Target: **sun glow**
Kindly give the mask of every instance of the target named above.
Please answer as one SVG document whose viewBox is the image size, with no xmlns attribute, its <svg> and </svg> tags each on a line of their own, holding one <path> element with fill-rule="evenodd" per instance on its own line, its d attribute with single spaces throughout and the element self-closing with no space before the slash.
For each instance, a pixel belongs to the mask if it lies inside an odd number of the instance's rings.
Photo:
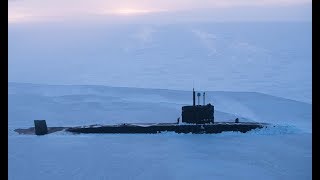
<svg viewBox="0 0 320 180">
<path fill-rule="evenodd" d="M 177 19 L 184 19 L 188 21 L 195 21 L 191 19 L 205 20 L 210 19 L 216 19 L 214 17 L 221 17 L 217 14 L 223 14 L 222 8 L 234 8 L 233 12 L 237 12 L 237 8 L 257 8 L 269 6 L 272 8 L 277 7 L 286 8 L 292 5 L 295 8 L 301 5 L 307 4 L 311 5 L 311 0 L 270 0 L 266 1 L 248 0 L 230 0 L 226 1 L 216 0 L 204 0 L 200 3 L 196 0 L 123 0 L 119 1 L 105 0 L 83 0 L 73 0 L 69 1 L 61 0 L 48 0 L 44 1 L 40 0 L 10 0 L 8 3 L 8 23 L 55 21 L 61 21 L 67 19 L 73 19 L 96 18 L 104 18 L 113 21 L 114 17 L 121 19 L 129 19 L 144 18 L 150 15 L 150 19 L 155 18 L 162 19 L 165 21 L 174 21 Z M 302 14 L 297 16 L 301 17 L 306 14 L 304 10 L 291 16 L 296 17 L 296 14 Z M 261 15 L 259 11 L 254 11 L 257 15 L 262 16 L 269 17 L 268 13 Z M 244 15 L 243 18 L 251 18 L 251 16 Z M 188 12 L 193 15 L 187 15 Z M 189 18 L 197 16 L 198 18 Z M 251 11 L 247 13 L 251 15 Z"/>
<path fill-rule="evenodd" d="M 121 15 L 133 15 L 144 14 L 153 12 L 155 11 L 143 9 L 124 8 L 120 9 L 115 9 L 113 12 L 113 13 Z"/>
<path fill-rule="evenodd" d="M 101 14 L 117 15 L 122 16 L 130 16 L 143 15 L 147 14 L 160 12 L 164 12 L 166 10 L 160 9 L 142 8 L 115 8 L 113 9 L 103 10 Z"/>
</svg>

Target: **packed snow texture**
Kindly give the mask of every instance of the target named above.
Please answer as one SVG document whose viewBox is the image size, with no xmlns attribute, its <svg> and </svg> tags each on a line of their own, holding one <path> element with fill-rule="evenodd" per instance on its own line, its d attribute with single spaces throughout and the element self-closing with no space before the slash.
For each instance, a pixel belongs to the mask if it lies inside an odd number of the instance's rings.
<svg viewBox="0 0 320 180">
<path fill-rule="evenodd" d="M 31 179 L 35 180 L 48 179 L 84 180 L 91 179 L 162 179 L 227 179 L 247 179 L 274 180 L 288 179 L 292 180 L 311 179 L 311 134 L 275 135 L 246 135 L 234 133 L 233 135 L 204 135 L 182 134 L 130 135 L 63 135 L 51 134 L 43 137 L 23 136 L 9 137 L 9 179 Z"/>
</svg>

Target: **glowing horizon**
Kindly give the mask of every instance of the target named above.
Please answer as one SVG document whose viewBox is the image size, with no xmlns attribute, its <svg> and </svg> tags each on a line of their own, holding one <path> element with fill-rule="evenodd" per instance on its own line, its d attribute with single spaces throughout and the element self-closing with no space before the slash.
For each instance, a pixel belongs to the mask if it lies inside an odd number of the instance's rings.
<svg viewBox="0 0 320 180">
<path fill-rule="evenodd" d="M 74 17 L 86 15 L 122 16 L 141 16 L 153 13 L 164 12 L 176 12 L 201 11 L 204 9 L 210 13 L 218 9 L 229 8 L 253 7 L 257 9 L 265 7 L 283 7 L 284 9 L 291 6 L 299 7 L 301 5 L 311 5 L 311 0 L 267 0 L 269 1 L 261 0 L 231 0 L 227 1 L 219 0 L 204 0 L 200 3 L 195 0 L 177 0 L 173 1 L 167 0 L 123 0 L 115 2 L 110 0 L 94 0 L 90 1 L 86 0 L 70 0 L 66 1 L 58 0 L 48 0 L 44 1 L 38 0 L 21 0 L 17 1 L 9 1 L 8 10 L 8 23 L 15 23 L 20 22 L 41 20 L 46 21 L 50 21 L 52 17 Z M 266 13 L 265 16 L 269 16 Z"/>
<path fill-rule="evenodd" d="M 113 15 L 120 15 L 131 16 L 147 14 L 161 12 L 163 12 L 167 10 L 151 9 L 134 8 L 117 8 L 115 9 L 102 11 L 97 13 L 97 14 L 108 15 L 106 14 Z"/>
</svg>

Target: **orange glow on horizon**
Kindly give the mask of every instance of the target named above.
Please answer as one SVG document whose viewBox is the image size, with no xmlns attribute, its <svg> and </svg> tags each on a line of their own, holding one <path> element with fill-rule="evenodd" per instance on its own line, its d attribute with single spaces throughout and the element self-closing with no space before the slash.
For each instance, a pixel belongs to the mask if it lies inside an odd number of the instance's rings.
<svg viewBox="0 0 320 180">
<path fill-rule="evenodd" d="M 161 12 L 166 11 L 164 10 L 147 9 L 131 8 L 116 8 L 114 9 L 103 11 L 99 14 L 104 14 L 117 15 L 132 16 L 136 15 L 140 15 L 152 13 Z"/>
</svg>

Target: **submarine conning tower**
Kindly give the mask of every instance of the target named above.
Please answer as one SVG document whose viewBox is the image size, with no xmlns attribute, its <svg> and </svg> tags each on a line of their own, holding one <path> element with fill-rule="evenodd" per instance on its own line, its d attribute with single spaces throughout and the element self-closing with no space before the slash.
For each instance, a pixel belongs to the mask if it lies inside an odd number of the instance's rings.
<svg viewBox="0 0 320 180">
<path fill-rule="evenodd" d="M 198 105 L 196 105 L 196 100 L 195 95 L 196 97 L 196 93 L 193 88 L 193 105 L 191 106 L 183 106 L 182 109 L 182 122 L 186 123 L 197 124 L 201 124 L 214 123 L 214 106 L 209 103 L 210 104 L 205 105 L 205 93 L 203 93 L 203 105 L 200 105 L 200 98 L 201 94 L 199 93 L 197 93 L 198 101 Z"/>
</svg>

